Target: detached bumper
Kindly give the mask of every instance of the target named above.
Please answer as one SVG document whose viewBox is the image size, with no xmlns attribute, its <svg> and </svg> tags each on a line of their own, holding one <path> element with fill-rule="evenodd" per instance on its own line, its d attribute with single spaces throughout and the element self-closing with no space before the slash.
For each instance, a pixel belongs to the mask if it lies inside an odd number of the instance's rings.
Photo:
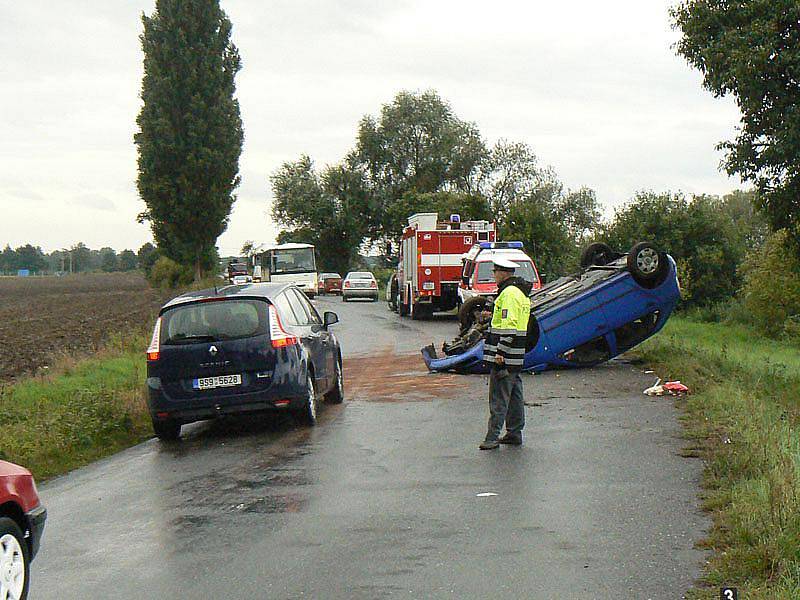
<svg viewBox="0 0 800 600">
<path fill-rule="evenodd" d="M 30 552 L 32 560 L 38 552 L 40 546 L 47 515 L 47 510 L 41 505 L 25 514 L 29 525 L 29 531 L 27 532 L 30 546 Z"/>
</svg>

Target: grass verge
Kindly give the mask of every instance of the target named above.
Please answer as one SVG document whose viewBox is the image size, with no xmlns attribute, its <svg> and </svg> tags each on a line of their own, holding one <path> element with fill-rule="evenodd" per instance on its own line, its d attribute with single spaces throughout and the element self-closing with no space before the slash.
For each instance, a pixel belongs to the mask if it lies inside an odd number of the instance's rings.
<svg viewBox="0 0 800 600">
<path fill-rule="evenodd" d="M 79 359 L 64 357 L 51 370 L 49 375 L 32 377 L 0 389 L 0 458 L 20 464 L 32 471 L 37 480 L 43 480 L 76 468 L 153 436 L 146 404 L 144 383 L 146 367 L 143 349 L 149 341 L 144 334 L 112 337 L 104 349 L 91 358 Z"/>
<path fill-rule="evenodd" d="M 703 504 L 713 517 L 713 525 L 705 545 L 712 551 L 703 586 L 692 591 L 692 598 L 718 598 L 720 585 L 738 586 L 741 597 L 752 599 L 800 599 L 800 408 L 800 350 L 795 346 L 760 337 L 748 328 L 717 323 L 699 323 L 674 316 L 662 333 L 645 343 L 637 352 L 665 379 L 679 379 L 693 390 L 693 394 L 682 400 L 687 436 L 690 442 L 685 454 L 703 457 L 706 462 Z"/>
</svg>

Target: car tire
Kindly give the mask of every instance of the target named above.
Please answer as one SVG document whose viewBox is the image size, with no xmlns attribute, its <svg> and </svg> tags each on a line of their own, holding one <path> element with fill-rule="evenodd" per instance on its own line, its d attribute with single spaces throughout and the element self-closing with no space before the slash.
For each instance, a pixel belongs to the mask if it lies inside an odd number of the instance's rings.
<svg viewBox="0 0 800 600">
<path fill-rule="evenodd" d="M 460 324 L 461 330 L 460 334 L 462 335 L 472 327 L 476 321 L 479 314 L 488 308 L 491 299 L 481 296 L 473 296 L 462 303 L 458 313 L 458 319 Z"/>
<path fill-rule="evenodd" d="M 318 400 L 310 370 L 307 375 L 307 391 L 303 408 L 297 410 L 296 415 L 297 419 L 305 426 L 314 427 L 317 423 Z"/>
<path fill-rule="evenodd" d="M 11 590 L 13 594 L 8 597 L 23 599 L 27 598 L 30 580 L 30 555 L 29 548 L 22 531 L 19 526 L 13 519 L 6 517 L 0 517 L 0 577 L 4 577 L 7 572 L 11 569 Z"/>
<path fill-rule="evenodd" d="M 651 288 L 656 286 L 663 282 L 668 271 L 668 261 L 665 253 L 659 251 L 655 245 L 649 242 L 640 242 L 632 247 L 627 257 L 627 267 L 633 278 L 641 285 L 645 287 Z"/>
<path fill-rule="evenodd" d="M 181 424 L 172 419 L 158 419 L 152 418 L 152 424 L 155 435 L 162 441 L 175 441 L 180 438 Z"/>
<path fill-rule="evenodd" d="M 348 299 L 343 293 L 342 297 L 342 301 L 344 302 L 348 302 Z"/>
<path fill-rule="evenodd" d="M 325 401 L 330 404 L 341 404 L 344 400 L 344 394 L 343 371 L 341 361 L 337 359 L 336 364 L 336 380 L 334 388 L 325 395 Z"/>
<path fill-rule="evenodd" d="M 606 243 L 594 243 L 586 247 L 582 253 L 580 259 L 580 266 L 582 270 L 593 266 L 605 266 L 620 256 L 610 248 Z"/>
</svg>

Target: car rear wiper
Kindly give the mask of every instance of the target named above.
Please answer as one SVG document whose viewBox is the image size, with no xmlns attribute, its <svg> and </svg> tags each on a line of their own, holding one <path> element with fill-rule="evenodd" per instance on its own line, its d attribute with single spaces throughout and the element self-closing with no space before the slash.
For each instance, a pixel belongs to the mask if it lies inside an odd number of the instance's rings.
<svg viewBox="0 0 800 600">
<path fill-rule="evenodd" d="M 169 344 L 177 344 L 199 342 L 212 342 L 218 339 L 214 336 L 205 334 L 203 335 L 189 335 L 177 334 L 177 335 L 169 339 L 164 343 Z"/>
</svg>

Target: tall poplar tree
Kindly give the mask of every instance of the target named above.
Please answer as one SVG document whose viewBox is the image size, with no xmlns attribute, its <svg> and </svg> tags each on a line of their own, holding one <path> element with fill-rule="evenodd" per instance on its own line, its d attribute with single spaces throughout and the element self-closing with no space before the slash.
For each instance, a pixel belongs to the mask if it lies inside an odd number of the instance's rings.
<svg viewBox="0 0 800 600">
<path fill-rule="evenodd" d="M 139 215 L 140 222 L 149 221 L 157 244 L 165 255 L 182 264 L 193 268 L 197 279 L 214 266 L 215 241 L 226 228 L 235 198 L 233 191 L 239 185 L 238 164 L 243 142 L 243 132 L 238 101 L 234 98 L 236 74 L 242 66 L 238 50 L 231 40 L 231 22 L 216 0 L 157 0 L 153 16 L 142 15 L 144 31 L 140 38 L 144 54 L 144 74 L 141 93 L 143 105 L 137 120 L 139 131 L 134 137 L 139 150 L 137 186 L 147 210 Z"/>
</svg>

